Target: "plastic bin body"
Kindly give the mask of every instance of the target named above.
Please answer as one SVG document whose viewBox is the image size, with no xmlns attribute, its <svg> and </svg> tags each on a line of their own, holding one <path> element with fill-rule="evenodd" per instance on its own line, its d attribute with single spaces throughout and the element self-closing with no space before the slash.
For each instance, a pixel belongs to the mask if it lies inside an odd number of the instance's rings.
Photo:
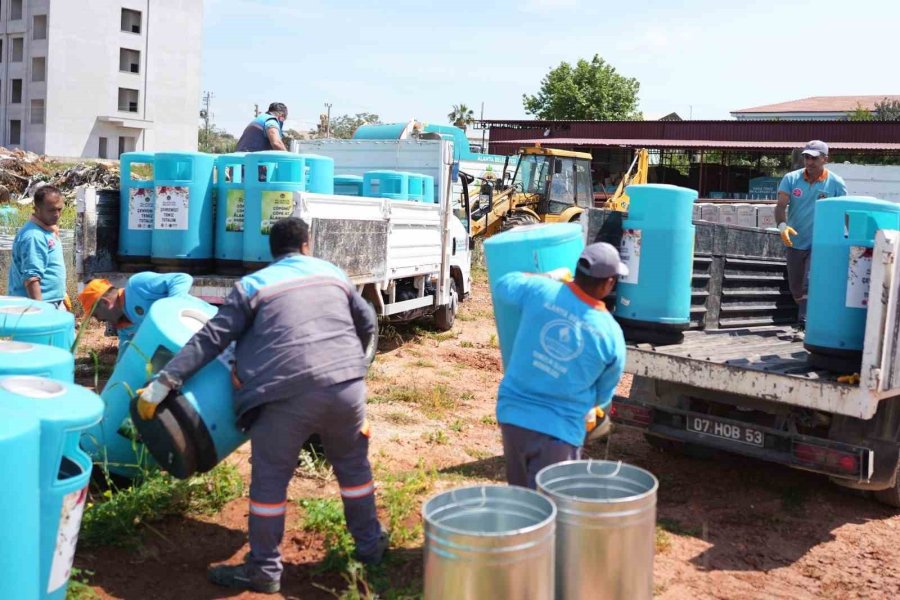
<svg viewBox="0 0 900 600">
<path fill-rule="evenodd" d="M 213 216 L 213 178 L 215 156 L 203 153 L 157 153 L 154 162 L 156 198 L 154 212 L 154 224 L 151 247 L 151 262 L 155 265 L 171 267 L 183 267 L 189 270 L 196 270 L 210 267 L 213 254 L 214 221 Z"/>
<path fill-rule="evenodd" d="M 424 202 L 424 176 L 420 174 L 410 172 L 408 175 L 408 199 L 411 201 Z"/>
<path fill-rule="evenodd" d="M 0 376 L 7 375 L 32 375 L 74 383 L 74 357 L 71 352 L 56 347 L 28 342 L 0 340 Z"/>
<path fill-rule="evenodd" d="M 305 160 L 305 191 L 322 194 L 335 194 L 334 160 L 330 157 L 313 154 L 299 154 Z"/>
<path fill-rule="evenodd" d="M 334 193 L 338 195 L 351 196 L 363 196 L 363 177 L 352 175 L 336 175 L 334 178 Z"/>
<path fill-rule="evenodd" d="M 275 222 L 293 214 L 293 193 L 306 190 L 305 160 L 301 155 L 278 151 L 248 153 L 245 159 L 245 212 L 242 260 L 245 268 L 257 269 L 273 261 L 269 246 L 269 231 Z"/>
<path fill-rule="evenodd" d="M 39 478 L 40 468 L 40 421 L 30 410 L 18 410 L 8 407 L 0 394 L 0 472 L 14 492 L 0 494 L 0 557 L 0 598 L 38 598 L 42 587 L 40 583 L 40 554 L 39 550 L 40 504 Z"/>
<path fill-rule="evenodd" d="M 577 224 L 541 224 L 520 227 L 488 238 L 484 243 L 484 250 L 492 293 L 497 281 L 504 275 L 515 271 L 541 273 L 564 267 L 574 273 L 576 264 L 584 245 L 581 226 Z M 520 323 L 521 312 L 518 306 L 500 301 L 493 295 L 493 307 L 504 368 L 508 363 Z"/>
<path fill-rule="evenodd" d="M 79 448 L 79 438 L 83 430 L 98 422 L 103 412 L 103 403 L 97 395 L 81 386 L 33 376 L 0 376 L 0 406 L 32 413 L 40 422 L 39 478 L 40 500 L 39 549 L 41 599 L 64 600 L 71 569 L 92 467 L 90 457 Z"/>
<path fill-rule="evenodd" d="M 424 179 L 423 184 L 423 202 L 428 203 L 437 203 L 438 201 L 435 189 L 435 180 L 433 176 L 429 175 L 421 175 Z"/>
<path fill-rule="evenodd" d="M 864 197 L 840 197 L 820 200 L 816 202 L 809 283 L 805 345 L 811 351 L 827 354 L 833 353 L 861 360 L 867 312 L 873 248 L 876 231 L 880 229 L 900 230 L 900 205 L 891 202 Z"/>
<path fill-rule="evenodd" d="M 150 263 L 154 215 L 155 186 L 153 176 L 154 154 L 147 152 L 128 152 L 120 156 L 120 207 L 118 260 L 123 263 L 129 263 L 145 265 Z M 135 173 L 135 167 L 150 168 L 150 176 L 145 179 L 135 178 L 143 176 Z"/>
<path fill-rule="evenodd" d="M 409 200 L 409 178 L 408 173 L 389 170 L 376 170 L 367 172 L 363 175 L 363 195 L 367 197 L 381 197 L 396 200 Z"/>
<path fill-rule="evenodd" d="M 217 272 L 228 274 L 242 273 L 245 197 L 244 180 L 245 176 L 244 163 L 245 153 L 233 153 L 219 156 L 216 161 L 217 172 L 216 189 L 215 233 L 214 237 L 215 259 Z"/>
<path fill-rule="evenodd" d="M 627 193 L 631 199 L 628 212 L 623 222 L 623 234 L 619 250 L 622 261 L 629 267 L 629 274 L 618 279 L 614 317 L 622 324 L 627 338 L 636 339 L 642 336 L 633 330 L 680 331 L 689 326 L 693 262 L 694 226 L 692 222 L 692 213 L 697 191 L 670 185 L 646 184 L 627 187 Z"/>
<path fill-rule="evenodd" d="M 8 337 L 15 341 L 48 345 L 70 351 L 74 342 L 75 332 L 74 315 L 51 304 L 22 297 L 0 296 L 0 337 Z"/>
</svg>

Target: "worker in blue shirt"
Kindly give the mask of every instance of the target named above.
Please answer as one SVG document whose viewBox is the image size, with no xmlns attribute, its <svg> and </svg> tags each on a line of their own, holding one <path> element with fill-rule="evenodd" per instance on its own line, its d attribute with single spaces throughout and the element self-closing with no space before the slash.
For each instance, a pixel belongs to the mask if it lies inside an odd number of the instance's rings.
<svg viewBox="0 0 900 600">
<path fill-rule="evenodd" d="M 151 419 L 164 399 L 234 342 L 234 403 L 238 426 L 249 431 L 252 455 L 249 500 L 249 532 L 250 552 L 243 564 L 214 566 L 207 573 L 213 584 L 265 593 L 278 593 L 283 569 L 279 547 L 284 533 L 288 486 L 295 470 L 301 447 L 313 432 L 320 433 L 326 457 L 337 477 L 348 529 L 356 543 L 356 557 L 365 564 L 380 563 L 388 541 L 376 516 L 375 487 L 368 457 L 369 429 L 365 414 L 367 360 L 364 351 L 376 330 L 375 313 L 342 271 L 331 263 L 309 256 L 309 227 L 297 217 L 278 220 L 271 229 L 269 243 L 274 263 L 239 280 L 221 308 L 138 396 L 137 410 L 142 419 Z"/>
<path fill-rule="evenodd" d="M 236 152 L 254 152 L 272 150 L 287 151 L 283 138 L 283 124 L 289 114 L 285 103 L 275 102 L 269 105 L 267 112 L 257 117 L 247 125 L 236 145 Z"/>
<path fill-rule="evenodd" d="M 597 407 L 607 412 L 624 367 L 626 350 L 622 331 L 602 301 L 612 290 L 619 276 L 629 273 L 615 248 L 605 242 L 586 246 L 578 261 L 573 282 L 562 282 L 550 277 L 514 272 L 499 278 L 493 292 L 499 301 L 519 306 L 522 325 L 517 332 L 510 360 L 498 392 L 497 419 L 501 427 L 508 484 L 535 488 L 535 476 L 542 468 L 555 463 L 579 458 L 585 438 L 587 415 L 593 414 Z"/>
<path fill-rule="evenodd" d="M 44 185 L 36 191 L 34 198 L 33 213 L 28 223 L 21 227 L 17 233 L 13 242 L 12 261 L 8 274 L 8 294 L 15 296 L 26 297 L 51 303 L 63 310 L 67 309 L 66 280 L 66 270 L 58 225 L 65 202 L 60 190 L 50 185 Z"/>
<path fill-rule="evenodd" d="M 119 341 L 119 356 L 122 356 L 128 344 L 133 338 L 154 301 L 164 298 L 187 295 L 190 291 L 193 281 L 192 276 L 182 273 L 159 274 L 151 272 L 141 272 L 130 277 L 124 288 L 117 288 L 105 279 L 95 279 L 88 282 L 78 296 L 87 317 L 92 315 L 101 321 L 110 324 L 117 330 Z"/>
<path fill-rule="evenodd" d="M 805 167 L 786 174 L 780 182 L 775 210 L 775 217 L 782 240 L 786 246 L 787 272 L 790 291 L 799 308 L 799 318 L 801 329 L 805 322 L 809 272 L 814 223 L 815 203 L 821 199 L 847 195 L 846 186 L 842 178 L 826 169 L 829 149 L 826 143 L 819 140 L 813 140 L 806 144 L 802 152 Z"/>
</svg>

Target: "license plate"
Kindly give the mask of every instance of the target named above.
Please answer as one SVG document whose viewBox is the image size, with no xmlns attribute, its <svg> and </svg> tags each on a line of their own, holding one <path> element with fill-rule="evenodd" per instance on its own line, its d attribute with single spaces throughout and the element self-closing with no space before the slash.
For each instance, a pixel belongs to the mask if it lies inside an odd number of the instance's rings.
<svg viewBox="0 0 900 600">
<path fill-rule="evenodd" d="M 764 435 L 762 431 L 746 426 L 728 423 L 724 423 L 713 419 L 697 416 L 689 416 L 687 419 L 687 430 L 693 432 L 699 433 L 727 440 L 746 444 L 759 447 L 764 447 Z"/>
</svg>

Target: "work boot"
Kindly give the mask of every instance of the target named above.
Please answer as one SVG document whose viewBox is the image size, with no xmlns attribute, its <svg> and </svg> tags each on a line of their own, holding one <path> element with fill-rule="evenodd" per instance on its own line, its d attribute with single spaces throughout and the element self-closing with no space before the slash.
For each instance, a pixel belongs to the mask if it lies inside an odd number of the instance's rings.
<svg viewBox="0 0 900 600">
<path fill-rule="evenodd" d="M 389 536 L 387 532 L 383 530 L 378 539 L 375 549 L 371 552 L 363 555 L 358 552 L 355 553 L 355 558 L 365 565 L 368 566 L 374 566 L 381 563 L 389 545 Z"/>
<path fill-rule="evenodd" d="M 273 581 L 253 572 L 252 567 L 245 563 L 237 565 L 221 565 L 209 567 L 207 572 L 209 580 L 216 585 L 236 589 L 247 590 L 267 594 L 273 594 L 280 591 L 280 581 Z"/>
</svg>

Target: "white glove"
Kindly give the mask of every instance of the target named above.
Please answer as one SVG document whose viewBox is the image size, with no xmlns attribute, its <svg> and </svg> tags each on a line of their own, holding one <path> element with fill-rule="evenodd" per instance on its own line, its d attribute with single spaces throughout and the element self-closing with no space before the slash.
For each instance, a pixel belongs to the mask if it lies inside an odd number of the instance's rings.
<svg viewBox="0 0 900 600">
<path fill-rule="evenodd" d="M 569 282 L 573 281 L 573 276 L 571 271 L 566 267 L 562 267 L 543 273 L 544 276 L 557 281 L 565 282 Z"/>
<path fill-rule="evenodd" d="M 155 379 L 148 385 L 144 388 L 138 390 L 138 395 L 137 410 L 140 416 L 144 420 L 148 420 L 154 417 L 158 405 L 168 396 L 172 389 L 171 387 L 163 383 L 159 379 Z"/>
</svg>

